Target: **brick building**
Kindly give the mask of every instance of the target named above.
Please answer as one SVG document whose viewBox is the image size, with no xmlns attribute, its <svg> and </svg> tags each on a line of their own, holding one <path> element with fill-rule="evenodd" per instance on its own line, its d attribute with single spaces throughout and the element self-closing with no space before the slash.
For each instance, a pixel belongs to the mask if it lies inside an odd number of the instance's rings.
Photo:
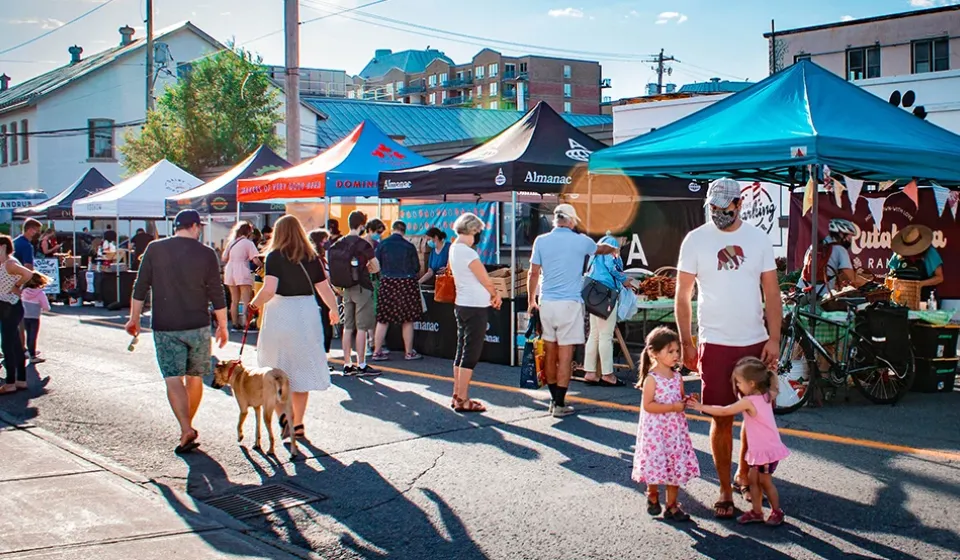
<svg viewBox="0 0 960 560">
<path fill-rule="evenodd" d="M 601 89 L 611 85 L 601 77 L 601 65 L 596 62 L 528 55 L 511 58 L 491 49 L 482 49 L 469 63 L 458 64 L 438 50 L 392 52 L 382 48 L 353 81 L 347 96 L 354 99 L 389 100 L 413 104 L 466 107 L 500 110 L 526 110 L 542 100 L 561 113 L 600 114 Z"/>
</svg>

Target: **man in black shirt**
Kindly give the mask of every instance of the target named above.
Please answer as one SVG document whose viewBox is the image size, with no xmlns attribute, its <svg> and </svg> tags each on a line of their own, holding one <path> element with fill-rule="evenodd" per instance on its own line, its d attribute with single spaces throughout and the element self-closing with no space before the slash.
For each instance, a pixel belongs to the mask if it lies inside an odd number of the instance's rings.
<svg viewBox="0 0 960 560">
<path fill-rule="evenodd" d="M 146 250 L 148 244 L 156 238 L 152 235 L 148 234 L 143 228 L 139 228 L 136 234 L 131 240 L 133 247 L 134 254 L 133 267 L 135 269 L 139 268 L 142 257 Z"/>
<path fill-rule="evenodd" d="M 198 241 L 203 230 L 199 214 L 194 210 L 184 210 L 177 215 L 174 224 L 175 236 L 148 244 L 143 256 L 134 289 L 126 331 L 132 336 L 140 335 L 140 319 L 146 296 L 152 290 L 152 325 L 159 367 L 165 380 L 168 400 L 181 427 L 180 445 L 175 449 L 178 454 L 188 452 L 199 446 L 197 432 L 191 425 L 201 400 L 203 388 L 202 376 L 210 372 L 211 354 L 209 304 L 214 306 L 217 326 L 215 337 L 220 348 L 224 348 L 228 337 L 225 299 L 216 252 Z"/>
</svg>

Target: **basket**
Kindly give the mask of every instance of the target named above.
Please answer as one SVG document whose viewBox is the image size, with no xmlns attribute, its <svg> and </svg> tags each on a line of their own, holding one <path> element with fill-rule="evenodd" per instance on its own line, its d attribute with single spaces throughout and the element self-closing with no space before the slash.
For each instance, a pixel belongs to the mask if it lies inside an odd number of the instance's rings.
<svg viewBox="0 0 960 560">
<path fill-rule="evenodd" d="M 889 280 L 891 293 L 890 299 L 894 302 L 913 310 L 919 310 L 920 306 L 920 294 L 921 292 L 920 281 L 914 280 L 906 280 L 894 278 Z"/>
<path fill-rule="evenodd" d="M 488 275 L 491 280 L 498 295 L 503 299 L 510 299 L 511 295 L 510 289 L 511 277 L 511 271 L 508 267 L 488 272 Z M 527 275 L 525 270 L 521 269 L 517 271 L 514 287 L 515 289 L 515 296 L 523 295 L 527 293 Z"/>
</svg>

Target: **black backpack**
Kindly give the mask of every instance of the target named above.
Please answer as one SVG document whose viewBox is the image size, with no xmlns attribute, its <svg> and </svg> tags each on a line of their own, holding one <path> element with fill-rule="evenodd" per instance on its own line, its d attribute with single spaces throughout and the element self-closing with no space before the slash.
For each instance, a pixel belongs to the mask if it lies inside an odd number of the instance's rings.
<svg viewBox="0 0 960 560">
<path fill-rule="evenodd" d="M 346 289 L 359 285 L 361 272 L 366 266 L 366 259 L 360 255 L 356 248 L 356 242 L 368 243 L 364 240 L 356 236 L 344 236 L 331 245 L 327 252 L 327 257 L 330 283 L 337 288 Z M 356 261 L 356 267 L 351 263 Z"/>
</svg>

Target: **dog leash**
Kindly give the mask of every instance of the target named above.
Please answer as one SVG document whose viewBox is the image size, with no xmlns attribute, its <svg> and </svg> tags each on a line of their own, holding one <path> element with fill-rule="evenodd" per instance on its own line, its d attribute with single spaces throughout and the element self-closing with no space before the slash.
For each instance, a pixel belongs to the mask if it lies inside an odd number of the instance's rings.
<svg viewBox="0 0 960 560">
<path fill-rule="evenodd" d="M 250 317 L 249 308 L 241 341 L 241 345 L 237 361 L 228 369 L 227 379 L 232 381 L 232 377 L 236 368 L 241 363 L 243 351 L 245 347 L 249 331 L 249 329 L 252 317 Z"/>
</svg>

